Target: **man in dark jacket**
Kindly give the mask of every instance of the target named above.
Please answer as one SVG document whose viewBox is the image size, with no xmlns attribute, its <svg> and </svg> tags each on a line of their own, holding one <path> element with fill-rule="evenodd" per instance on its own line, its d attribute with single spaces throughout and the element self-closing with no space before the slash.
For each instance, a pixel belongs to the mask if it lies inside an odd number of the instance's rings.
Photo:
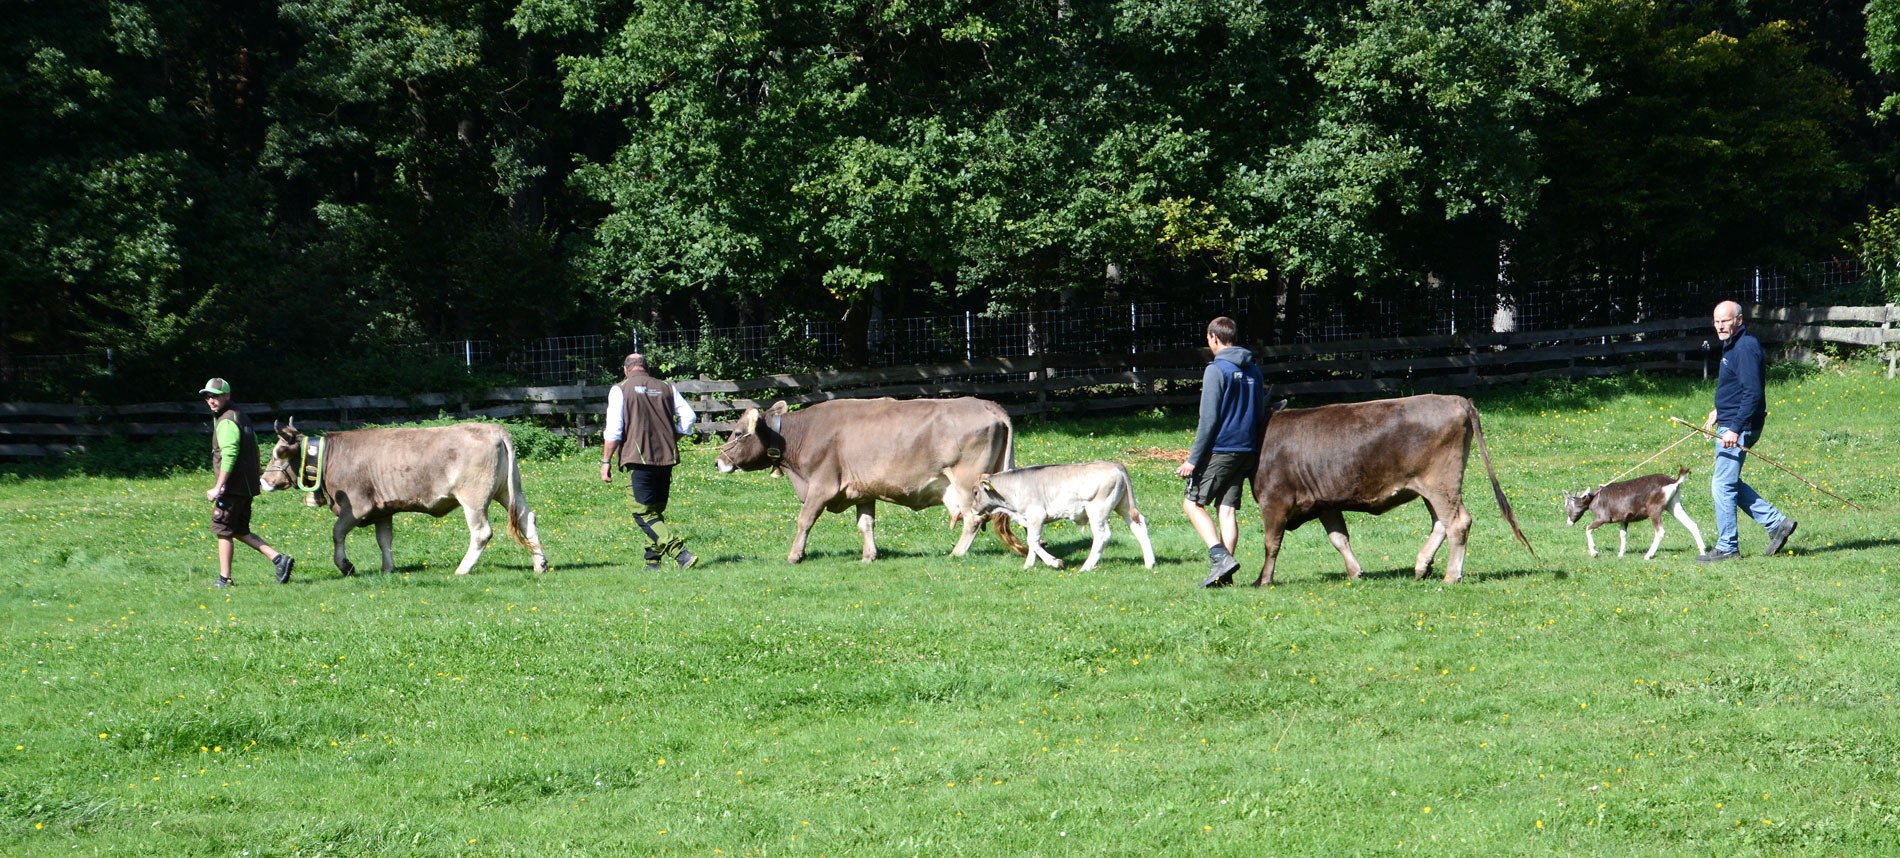
<svg viewBox="0 0 1900 858">
<path fill-rule="evenodd" d="M 1207 547 L 1211 570 L 1201 587 L 1228 585 L 1239 565 L 1232 553 L 1237 544 L 1237 511 L 1242 492 L 1257 463 L 1266 415 L 1266 384 L 1248 349 L 1237 347 L 1237 323 L 1224 315 L 1209 322 L 1205 342 L 1216 358 L 1205 368 L 1197 434 L 1187 459 L 1177 470 L 1177 476 L 1187 479 L 1183 509 Z M 1207 507 L 1218 503 L 1218 528 Z"/>
<path fill-rule="evenodd" d="M 213 586 L 229 587 L 234 585 L 231 575 L 236 542 L 242 542 L 260 552 L 273 563 L 279 583 L 288 583 L 294 564 L 293 558 L 274 549 L 251 531 L 252 500 L 261 492 L 259 451 L 249 418 L 232 404 L 231 387 L 223 378 L 211 378 L 200 391 L 213 417 L 213 437 L 211 461 L 216 480 L 205 496 L 214 504 L 211 529 L 218 541 L 219 575 Z"/>
<path fill-rule="evenodd" d="M 1713 550 L 1695 559 L 1706 563 L 1739 558 L 1738 507 L 1764 528 L 1769 538 L 1765 555 L 1778 554 L 1798 525 L 1740 479 L 1747 449 L 1759 439 L 1765 420 L 1765 359 L 1759 341 L 1744 328 L 1738 303 L 1726 300 L 1715 307 L 1712 321 L 1723 347 L 1714 404 L 1706 423 L 1719 435 L 1711 480 L 1718 534 Z"/>
<path fill-rule="evenodd" d="M 613 482 L 611 469 L 615 463 L 629 472 L 634 519 L 647 539 L 645 554 L 647 571 L 657 571 L 663 558 L 673 557 L 681 569 L 692 567 L 698 560 L 663 518 L 670 493 L 671 471 L 679 461 L 677 438 L 690 432 L 697 415 L 672 385 L 649 374 L 645 357 L 634 352 L 623 360 L 624 383 L 610 388 L 600 475 L 603 482 Z"/>
</svg>

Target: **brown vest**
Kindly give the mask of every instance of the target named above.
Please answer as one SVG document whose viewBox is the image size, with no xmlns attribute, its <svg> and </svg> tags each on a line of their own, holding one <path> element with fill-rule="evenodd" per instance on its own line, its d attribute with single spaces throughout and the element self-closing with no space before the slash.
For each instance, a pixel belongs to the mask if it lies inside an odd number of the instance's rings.
<svg viewBox="0 0 1900 858">
<path fill-rule="evenodd" d="M 235 495 L 256 496 L 260 493 L 261 469 L 257 442 L 249 417 L 234 406 L 227 405 L 226 409 L 213 417 L 211 468 L 214 472 L 221 471 L 222 451 L 217 440 L 217 422 L 230 421 L 236 424 L 239 431 L 239 450 L 232 471 L 225 481 L 225 492 Z"/>
<path fill-rule="evenodd" d="M 673 387 L 665 381 L 653 378 L 643 370 L 634 370 L 627 380 L 618 385 L 623 397 L 625 424 L 622 443 L 617 454 L 618 466 L 624 468 L 633 465 L 673 466 L 679 462 L 676 427 L 677 423 L 673 408 Z"/>
</svg>

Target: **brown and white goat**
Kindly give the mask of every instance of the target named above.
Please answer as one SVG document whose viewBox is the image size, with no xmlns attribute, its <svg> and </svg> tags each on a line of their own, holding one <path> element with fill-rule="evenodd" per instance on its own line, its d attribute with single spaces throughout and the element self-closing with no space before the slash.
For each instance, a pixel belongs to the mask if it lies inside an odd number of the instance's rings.
<svg viewBox="0 0 1900 858">
<path fill-rule="evenodd" d="M 1690 471 L 1684 466 L 1674 478 L 1661 473 L 1605 485 L 1593 490 L 1574 494 L 1567 491 L 1563 493 L 1566 513 L 1572 527 L 1586 511 L 1594 512 L 1594 520 L 1586 529 L 1586 542 L 1589 556 L 1597 557 L 1599 553 L 1594 543 L 1593 530 L 1607 523 L 1620 523 L 1618 557 L 1623 556 L 1627 548 L 1627 530 L 1630 523 L 1647 519 L 1654 525 L 1654 537 L 1644 560 L 1652 559 L 1664 536 L 1663 513 L 1666 508 L 1689 532 L 1695 541 L 1698 555 L 1707 553 L 1704 541 L 1698 527 L 1683 508 L 1678 494 Z"/>
</svg>

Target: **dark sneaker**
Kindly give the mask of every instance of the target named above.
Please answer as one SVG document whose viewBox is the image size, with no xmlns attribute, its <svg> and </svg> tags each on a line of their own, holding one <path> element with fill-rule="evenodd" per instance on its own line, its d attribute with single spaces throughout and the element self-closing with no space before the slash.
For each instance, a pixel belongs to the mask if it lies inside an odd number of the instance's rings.
<svg viewBox="0 0 1900 858">
<path fill-rule="evenodd" d="M 277 579 L 280 584 L 288 584 L 295 564 L 294 558 L 287 554 L 279 553 L 272 561 L 276 571 Z"/>
<path fill-rule="evenodd" d="M 214 581 L 213 587 L 223 588 L 234 587 L 235 583 L 229 577 L 219 576 Z"/>
<path fill-rule="evenodd" d="M 650 572 L 656 572 L 660 570 L 662 565 L 657 561 L 645 563 L 644 570 Z"/>
<path fill-rule="evenodd" d="M 1210 574 L 1201 582 L 1200 587 L 1207 588 L 1231 585 L 1233 576 L 1239 567 L 1238 561 L 1230 554 L 1224 554 L 1219 557 L 1210 560 Z"/>
<path fill-rule="evenodd" d="M 1711 563 L 1737 559 L 1741 557 L 1740 551 L 1731 551 L 1715 550 L 1705 554 L 1699 555 L 1694 558 L 1696 562 L 1707 563 Z"/>
<path fill-rule="evenodd" d="M 1771 556 L 1779 553 L 1798 526 L 1798 522 L 1791 518 L 1784 518 L 1783 522 L 1776 527 L 1770 534 L 1769 542 L 1765 554 Z"/>
<path fill-rule="evenodd" d="M 676 560 L 680 569 L 688 569 L 697 564 L 698 560 L 697 556 L 690 551 L 683 548 L 678 552 Z"/>
</svg>

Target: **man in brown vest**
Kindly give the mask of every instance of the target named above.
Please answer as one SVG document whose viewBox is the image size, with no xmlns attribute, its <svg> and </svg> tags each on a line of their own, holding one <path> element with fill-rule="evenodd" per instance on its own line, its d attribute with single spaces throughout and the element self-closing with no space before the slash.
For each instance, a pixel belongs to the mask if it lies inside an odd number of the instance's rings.
<svg viewBox="0 0 1900 858">
<path fill-rule="evenodd" d="M 681 569 L 690 568 L 698 561 L 664 519 L 673 468 L 679 461 L 677 438 L 689 433 L 697 415 L 672 385 L 649 374 L 644 356 L 635 352 L 623 360 L 624 383 L 610 388 L 600 475 L 603 482 L 613 482 L 611 468 L 617 463 L 620 468 L 631 472 L 630 485 L 634 519 L 648 541 L 645 554 L 647 571 L 657 571 L 663 558 L 673 557 Z"/>
<path fill-rule="evenodd" d="M 251 531 L 250 524 L 253 498 L 261 492 L 259 451 L 249 418 L 233 405 L 230 384 L 222 378 L 211 378 L 200 391 L 213 417 L 212 468 L 217 478 L 205 497 L 214 503 L 211 530 L 218 540 L 219 576 L 214 583 L 217 588 L 234 586 L 231 576 L 235 541 L 240 541 L 260 552 L 274 564 L 279 584 L 288 582 L 294 565 L 293 558 L 274 549 Z"/>
</svg>

